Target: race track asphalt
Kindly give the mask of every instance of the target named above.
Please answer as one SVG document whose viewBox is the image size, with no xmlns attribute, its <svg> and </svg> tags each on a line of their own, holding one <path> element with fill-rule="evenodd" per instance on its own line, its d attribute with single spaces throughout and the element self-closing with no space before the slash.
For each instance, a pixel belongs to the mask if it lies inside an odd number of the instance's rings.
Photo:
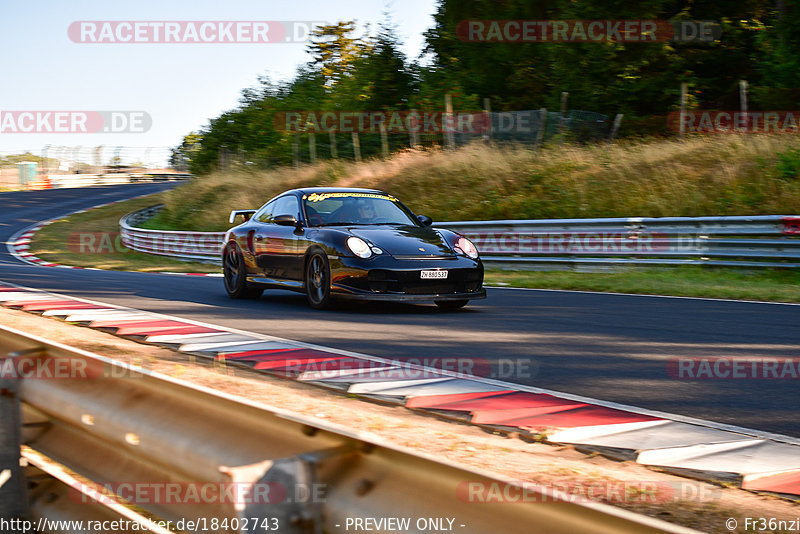
<svg viewBox="0 0 800 534">
<path fill-rule="evenodd" d="M 343 304 L 331 311 L 310 310 L 301 294 L 268 290 L 259 301 L 235 301 L 227 298 L 220 278 L 143 273 L 65 269 L 27 265 L 9 255 L 4 245 L 0 251 L 0 281 L 42 289 L 301 341 L 390 358 L 423 360 L 469 358 L 528 362 L 503 380 L 745 427 L 800 437 L 800 418 L 797 414 L 800 379 L 680 379 L 667 369 L 677 369 L 677 358 L 723 357 L 741 360 L 766 357 L 800 357 L 800 306 L 758 303 L 575 292 L 490 288 L 486 301 L 477 301 L 461 311 L 442 312 L 430 305 Z M 113 200 L 164 190 L 175 184 L 138 184 L 122 186 L 0 193 L 0 241 L 5 242 L 18 231 L 38 221 Z"/>
</svg>

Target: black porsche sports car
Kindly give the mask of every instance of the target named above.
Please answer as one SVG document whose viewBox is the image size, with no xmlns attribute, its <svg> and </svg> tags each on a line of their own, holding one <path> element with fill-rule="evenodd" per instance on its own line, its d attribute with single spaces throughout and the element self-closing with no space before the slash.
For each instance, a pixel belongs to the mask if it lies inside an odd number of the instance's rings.
<svg viewBox="0 0 800 534">
<path fill-rule="evenodd" d="M 348 188 L 306 188 L 286 191 L 257 209 L 231 211 L 230 222 L 242 215 L 244 222 L 226 232 L 222 252 L 224 282 L 227 293 L 233 298 L 258 298 L 266 288 L 283 288 L 305 293 L 309 304 L 315 308 L 326 308 L 333 298 L 414 302 L 431 301 L 444 308 L 461 308 L 471 299 L 485 298 L 486 294 L 483 284 L 483 267 L 476 247 L 466 238 L 450 230 L 431 228 L 431 218 L 415 215 L 393 196 L 379 190 Z"/>
</svg>

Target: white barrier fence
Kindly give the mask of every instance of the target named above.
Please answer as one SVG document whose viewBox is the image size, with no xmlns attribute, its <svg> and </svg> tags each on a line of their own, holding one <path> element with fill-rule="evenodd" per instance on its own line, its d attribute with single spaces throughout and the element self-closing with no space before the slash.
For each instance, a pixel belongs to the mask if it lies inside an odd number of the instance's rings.
<svg viewBox="0 0 800 534">
<path fill-rule="evenodd" d="M 81 174 L 59 175 L 48 175 L 47 178 L 52 188 L 61 188 L 84 187 L 100 185 L 116 185 L 130 183 L 161 181 L 168 181 L 183 180 L 188 178 L 192 175 L 186 174 L 178 174 L 165 173 L 161 174 Z"/>
</svg>

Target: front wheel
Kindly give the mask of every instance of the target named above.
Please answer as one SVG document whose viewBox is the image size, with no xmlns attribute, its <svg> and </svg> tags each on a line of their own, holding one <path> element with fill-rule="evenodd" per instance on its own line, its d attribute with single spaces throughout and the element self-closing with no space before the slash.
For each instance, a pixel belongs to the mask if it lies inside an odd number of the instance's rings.
<svg viewBox="0 0 800 534">
<path fill-rule="evenodd" d="M 314 251 L 307 260 L 304 281 L 305 285 L 307 300 L 311 307 L 317 309 L 323 309 L 329 307 L 331 302 L 330 287 L 330 269 L 328 259 L 325 253 L 321 251 Z"/>
<path fill-rule="evenodd" d="M 468 299 L 463 299 L 459 300 L 439 300 L 434 302 L 439 308 L 446 309 L 456 309 L 464 307 L 468 303 Z"/>
<path fill-rule="evenodd" d="M 263 292 L 263 289 L 248 284 L 246 279 L 247 275 L 246 266 L 241 251 L 236 243 L 229 243 L 225 248 L 223 255 L 223 276 L 225 288 L 229 297 L 236 299 L 259 298 Z"/>
</svg>

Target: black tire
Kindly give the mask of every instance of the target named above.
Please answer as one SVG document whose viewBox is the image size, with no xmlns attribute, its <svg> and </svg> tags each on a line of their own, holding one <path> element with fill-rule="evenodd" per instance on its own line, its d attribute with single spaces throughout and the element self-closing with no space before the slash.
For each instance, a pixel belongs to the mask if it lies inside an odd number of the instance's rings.
<svg viewBox="0 0 800 534">
<path fill-rule="evenodd" d="M 246 267 L 243 256 L 239 247 L 236 243 L 229 243 L 225 248 L 223 255 L 223 278 L 226 291 L 229 297 L 236 299 L 256 299 L 260 297 L 264 289 L 248 284 L 246 278 Z"/>
<path fill-rule="evenodd" d="M 306 263 L 304 279 L 307 300 L 310 306 L 315 309 L 324 309 L 329 307 L 331 303 L 330 284 L 330 268 L 327 256 L 324 252 L 318 250 L 311 253 L 308 258 Z"/>
<path fill-rule="evenodd" d="M 439 300 L 434 302 L 439 308 L 446 309 L 456 309 L 464 307 L 468 303 L 468 299 L 463 299 L 459 300 Z"/>
</svg>

